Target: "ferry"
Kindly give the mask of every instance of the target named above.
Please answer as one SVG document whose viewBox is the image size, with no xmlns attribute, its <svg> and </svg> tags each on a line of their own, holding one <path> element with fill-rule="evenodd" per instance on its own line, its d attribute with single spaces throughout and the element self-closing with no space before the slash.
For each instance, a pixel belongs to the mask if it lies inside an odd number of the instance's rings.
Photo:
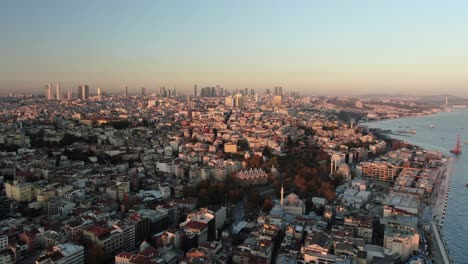
<svg viewBox="0 0 468 264">
<path fill-rule="evenodd" d="M 416 130 L 397 130 L 396 133 L 405 133 L 412 134 L 416 134 Z"/>
</svg>

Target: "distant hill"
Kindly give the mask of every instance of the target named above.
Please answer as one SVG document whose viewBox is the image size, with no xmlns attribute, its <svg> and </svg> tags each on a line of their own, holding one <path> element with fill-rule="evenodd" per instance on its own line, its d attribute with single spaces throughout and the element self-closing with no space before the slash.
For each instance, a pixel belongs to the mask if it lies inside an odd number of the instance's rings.
<svg viewBox="0 0 468 264">
<path fill-rule="evenodd" d="M 466 100 L 466 98 L 461 97 L 448 94 L 443 94 L 439 95 L 434 95 L 422 96 L 418 96 L 420 99 L 425 100 L 445 100 L 447 97 L 448 99 L 449 100 Z"/>
<path fill-rule="evenodd" d="M 468 103 L 468 99 L 467 99 L 460 97 L 451 95 L 447 95 L 441 94 L 443 95 L 424 96 L 418 97 L 421 99 L 417 100 L 417 101 L 422 103 L 436 105 L 444 105 L 445 103 L 446 97 L 448 100 L 448 104 L 449 106 L 456 105 L 467 105 Z"/>
<path fill-rule="evenodd" d="M 432 101 L 435 100 L 442 100 L 445 102 L 446 97 L 450 100 L 466 100 L 466 98 L 461 97 L 448 94 L 432 95 L 426 95 L 420 96 L 414 95 L 410 95 L 398 93 L 392 94 L 381 94 L 375 93 L 377 94 L 367 94 L 361 95 L 358 97 L 365 98 L 374 99 L 381 98 L 385 98 L 390 99 L 390 98 L 411 99 L 416 99 Z"/>
<path fill-rule="evenodd" d="M 389 98 L 387 99 L 394 98 L 414 98 L 414 96 L 410 96 L 402 94 L 365 94 L 363 95 L 359 95 L 359 97 L 364 98 L 372 99 L 383 98 Z"/>
</svg>

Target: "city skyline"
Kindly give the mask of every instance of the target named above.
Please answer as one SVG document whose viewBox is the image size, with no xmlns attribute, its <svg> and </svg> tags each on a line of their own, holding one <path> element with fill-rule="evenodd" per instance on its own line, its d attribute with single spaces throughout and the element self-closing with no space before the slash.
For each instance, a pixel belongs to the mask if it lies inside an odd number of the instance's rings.
<svg viewBox="0 0 468 264">
<path fill-rule="evenodd" d="M 56 1 L 16 1 L 5 3 L 0 12 L 2 18 L 1 33 L 7 40 L 2 48 L 2 60 L 0 64 L 0 94 L 18 91 L 40 93 L 47 82 L 60 82 L 63 91 L 81 84 L 89 84 L 91 91 L 100 86 L 110 93 L 119 93 L 126 84 L 136 94 L 141 87 L 147 87 L 149 94 L 160 86 L 171 87 L 175 85 L 180 92 L 190 93 L 194 84 L 205 86 L 221 85 L 229 90 L 251 88 L 261 91 L 276 86 L 310 95 L 355 95 L 373 93 L 437 94 L 450 93 L 461 96 L 468 96 L 468 80 L 466 76 L 468 51 L 464 48 L 468 43 L 468 39 L 463 33 L 468 24 L 464 14 L 468 4 L 461 1 L 451 1 L 450 4 L 424 1 L 394 1 L 390 3 L 378 3 L 370 1 L 358 1 L 343 3 L 337 1 L 317 2 L 299 1 L 292 3 L 258 1 L 254 3 L 242 1 L 227 4 L 211 1 L 175 3 L 143 1 L 136 5 L 121 1 L 65 3 Z"/>
<path fill-rule="evenodd" d="M 468 1 L 442 2 L 417 0 L 294 1 L 264 0 L 215 1 L 109 0 L 90 1 L 20 0 L 3 2 L 0 12 L 0 114 L 0 263 L 145 264 L 245 264 L 306 263 L 310 264 L 435 263 L 453 264 L 468 259 L 464 244 L 468 240 L 466 190 L 468 131 L 468 38 Z"/>
</svg>

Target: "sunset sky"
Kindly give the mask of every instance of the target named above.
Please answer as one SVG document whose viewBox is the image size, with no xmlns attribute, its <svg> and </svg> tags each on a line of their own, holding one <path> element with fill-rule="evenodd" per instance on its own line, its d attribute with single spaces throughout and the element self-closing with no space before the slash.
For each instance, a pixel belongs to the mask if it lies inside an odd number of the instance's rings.
<svg viewBox="0 0 468 264">
<path fill-rule="evenodd" d="M 88 83 L 93 94 L 98 86 L 112 92 L 119 92 L 125 84 L 136 94 L 143 85 L 150 92 L 155 92 L 158 86 L 176 86 L 177 90 L 190 91 L 195 83 L 198 87 L 220 85 L 229 89 L 249 87 L 260 91 L 281 85 L 285 91 L 299 91 L 305 94 L 425 93 L 430 94 L 450 93 L 468 97 L 468 1 L 340 1 L 336 0 L 316 1 L 207 1 L 203 0 L 141 1 L 118 1 L 114 0 L 80 1 L 15 0 L 2 2 L 0 10 L 0 93 L 17 92 L 42 92 L 43 85 L 49 82 L 60 82 L 64 90 Z"/>
</svg>

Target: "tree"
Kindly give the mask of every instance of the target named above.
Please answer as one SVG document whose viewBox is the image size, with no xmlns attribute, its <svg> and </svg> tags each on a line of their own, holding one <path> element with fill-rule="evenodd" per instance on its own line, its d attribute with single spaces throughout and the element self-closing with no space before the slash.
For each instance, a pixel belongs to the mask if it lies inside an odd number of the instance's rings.
<svg viewBox="0 0 468 264">
<path fill-rule="evenodd" d="M 59 146 L 64 147 L 64 146 L 68 146 L 80 141 L 81 141 L 81 138 L 74 136 L 73 134 L 65 133 L 65 134 L 61 140 L 59 142 Z"/>
<path fill-rule="evenodd" d="M 45 131 L 42 129 L 35 133 L 29 135 L 30 139 L 30 143 L 31 147 L 36 148 L 40 148 L 44 147 L 45 144 L 44 139 Z"/>
<path fill-rule="evenodd" d="M 70 151 L 71 150 L 66 149 L 63 153 L 69 159 L 75 161 L 87 161 L 90 155 L 89 154 L 78 149 L 74 149 Z"/>
<path fill-rule="evenodd" d="M 278 167 L 278 158 L 275 156 L 271 158 L 270 159 L 267 164 L 268 167 Z"/>
<path fill-rule="evenodd" d="M 130 127 L 130 122 L 126 120 L 122 120 L 118 121 L 115 121 L 107 123 L 114 128 L 118 130 L 120 130 L 125 129 Z"/>
<path fill-rule="evenodd" d="M 15 144 L 7 144 L 9 145 L 0 144 L 0 151 L 13 152 L 17 152 L 17 150 L 21 147 Z"/>
<path fill-rule="evenodd" d="M 268 213 L 270 212 L 273 207 L 273 201 L 270 197 L 266 197 L 263 202 L 262 209 L 263 212 Z"/>
<path fill-rule="evenodd" d="M 239 140 L 238 143 L 239 150 L 244 151 L 249 149 L 249 144 L 247 140 Z"/>
<path fill-rule="evenodd" d="M 254 191 L 255 190 L 250 190 L 248 194 L 248 198 L 246 206 L 247 209 L 251 210 L 255 210 L 261 203 L 261 197 L 258 192 Z"/>
<path fill-rule="evenodd" d="M 273 156 L 272 149 L 268 147 L 265 147 L 262 152 L 262 155 L 267 157 L 269 158 Z"/>
<path fill-rule="evenodd" d="M 246 160 L 248 169 L 249 168 L 261 168 L 263 165 L 263 161 L 262 157 L 261 157 L 257 155 L 252 155 Z"/>
</svg>

